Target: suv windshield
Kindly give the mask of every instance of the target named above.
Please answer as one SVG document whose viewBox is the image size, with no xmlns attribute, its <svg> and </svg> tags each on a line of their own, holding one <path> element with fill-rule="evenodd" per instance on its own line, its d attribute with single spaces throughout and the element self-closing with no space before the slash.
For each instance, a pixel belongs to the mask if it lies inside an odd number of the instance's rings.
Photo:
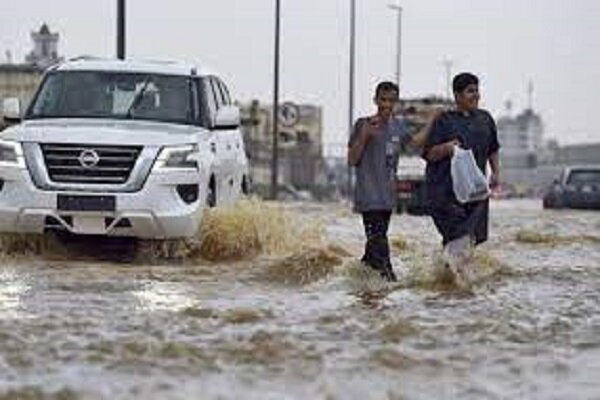
<svg viewBox="0 0 600 400">
<path fill-rule="evenodd" d="M 42 86 L 28 111 L 27 118 L 114 118 L 150 120 L 188 124 L 199 120 L 199 116 L 194 112 L 195 106 L 192 102 L 192 82 L 190 78 L 183 76 L 135 73 L 88 71 L 65 71 L 48 74 Z"/>
<path fill-rule="evenodd" d="M 588 184 L 600 185 L 600 169 L 598 170 L 574 170 L 570 173 L 567 184 L 570 185 L 584 185 Z"/>
</svg>

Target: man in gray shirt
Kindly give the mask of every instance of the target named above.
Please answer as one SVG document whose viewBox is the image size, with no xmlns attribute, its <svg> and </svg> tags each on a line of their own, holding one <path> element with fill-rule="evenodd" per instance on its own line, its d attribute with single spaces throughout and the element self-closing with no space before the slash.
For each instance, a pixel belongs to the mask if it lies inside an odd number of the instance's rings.
<svg viewBox="0 0 600 400">
<path fill-rule="evenodd" d="M 348 163 L 356 168 L 356 179 L 354 203 L 355 210 L 361 212 L 367 240 L 362 262 L 378 271 L 385 280 L 392 281 L 397 280 L 391 264 L 387 233 L 392 212 L 396 204 L 396 193 L 395 188 L 398 159 L 402 145 L 407 143 L 420 148 L 425 142 L 435 116 L 429 122 L 420 132 L 413 136 L 409 135 L 404 120 L 394 117 L 394 110 L 399 101 L 399 87 L 391 82 L 382 82 L 377 85 L 374 101 L 377 107 L 377 115 L 358 119 L 355 125 L 348 144 Z"/>
</svg>

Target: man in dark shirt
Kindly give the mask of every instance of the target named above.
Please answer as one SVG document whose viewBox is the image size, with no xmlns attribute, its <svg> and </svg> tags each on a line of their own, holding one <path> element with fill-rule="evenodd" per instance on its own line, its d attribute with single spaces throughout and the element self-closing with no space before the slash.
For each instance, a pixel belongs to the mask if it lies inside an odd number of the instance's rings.
<svg viewBox="0 0 600 400">
<path fill-rule="evenodd" d="M 356 123 L 348 144 L 348 163 L 356 168 L 355 203 L 355 210 L 362 214 L 367 241 L 362 261 L 379 272 L 383 278 L 392 281 L 396 280 L 391 263 L 387 233 L 392 212 L 396 204 L 395 182 L 399 155 L 402 145 L 408 143 L 419 148 L 424 144 L 435 114 L 426 126 L 418 133 L 411 136 L 403 120 L 393 115 L 399 100 L 399 90 L 397 85 L 391 82 L 383 82 L 377 85 L 374 101 L 377 107 L 377 114 L 359 119 Z"/>
<path fill-rule="evenodd" d="M 451 256 L 467 256 L 464 252 L 465 248 L 485 242 L 488 236 L 489 201 L 485 200 L 464 204 L 459 203 L 454 195 L 450 167 L 450 162 L 455 145 L 472 150 L 478 167 L 485 173 L 488 162 L 491 168 L 490 185 L 493 189 L 499 182 L 499 165 L 498 154 L 499 146 L 495 122 L 488 112 L 478 108 L 479 98 L 479 80 L 474 74 L 462 73 L 453 78 L 453 89 L 457 109 L 443 113 L 435 122 L 424 148 L 424 155 L 427 161 L 426 176 L 427 206 L 435 225 L 442 237 L 442 243 L 446 250 L 459 243 L 459 253 Z"/>
</svg>

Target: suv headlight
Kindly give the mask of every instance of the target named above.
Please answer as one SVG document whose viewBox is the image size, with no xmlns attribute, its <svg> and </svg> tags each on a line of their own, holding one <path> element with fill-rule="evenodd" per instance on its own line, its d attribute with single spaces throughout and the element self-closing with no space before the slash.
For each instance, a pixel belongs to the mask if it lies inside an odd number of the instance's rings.
<svg viewBox="0 0 600 400">
<path fill-rule="evenodd" d="M 0 140 L 0 166 L 23 167 L 24 169 L 25 165 L 21 144 L 17 142 L 4 140 Z"/>
<path fill-rule="evenodd" d="M 181 146 L 176 146 L 164 147 L 161 151 L 155 163 L 154 169 L 158 170 L 181 169 L 198 169 L 198 156 L 199 154 L 197 145 L 185 145 Z"/>
</svg>

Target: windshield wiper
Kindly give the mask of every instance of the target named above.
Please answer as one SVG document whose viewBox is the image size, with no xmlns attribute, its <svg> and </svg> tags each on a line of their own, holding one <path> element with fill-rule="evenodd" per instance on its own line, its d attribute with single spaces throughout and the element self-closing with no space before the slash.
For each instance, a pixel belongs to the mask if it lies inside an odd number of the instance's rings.
<svg viewBox="0 0 600 400">
<path fill-rule="evenodd" d="M 132 113 L 133 111 L 138 105 L 142 99 L 145 92 L 150 82 L 150 81 L 149 77 L 144 82 L 142 87 L 139 92 L 137 92 L 130 105 L 127 110 L 126 115 L 125 113 L 126 118 L 132 118 Z"/>
</svg>

